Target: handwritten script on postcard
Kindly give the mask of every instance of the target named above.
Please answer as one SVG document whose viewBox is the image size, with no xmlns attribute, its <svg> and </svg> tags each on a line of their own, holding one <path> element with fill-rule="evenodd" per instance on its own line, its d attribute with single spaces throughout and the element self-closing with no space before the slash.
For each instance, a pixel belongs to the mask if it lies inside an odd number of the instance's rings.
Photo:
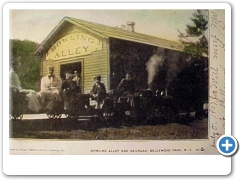
<svg viewBox="0 0 240 180">
<path fill-rule="evenodd" d="M 225 129 L 225 19 L 225 15 L 224 11 L 220 10 L 209 10 L 209 17 L 210 37 L 209 43 L 210 45 L 210 52 L 209 57 L 210 61 L 209 72 L 209 116 L 210 122 L 209 127 L 210 139 L 210 145 L 216 148 L 216 142 L 220 136 L 224 135 Z"/>
</svg>

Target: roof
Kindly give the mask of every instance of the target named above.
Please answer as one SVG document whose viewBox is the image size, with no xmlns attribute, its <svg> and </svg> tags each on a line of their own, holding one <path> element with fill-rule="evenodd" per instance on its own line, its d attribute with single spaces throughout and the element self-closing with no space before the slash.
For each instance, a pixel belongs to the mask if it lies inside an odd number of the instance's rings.
<svg viewBox="0 0 240 180">
<path fill-rule="evenodd" d="M 131 41 L 146 44 L 164 48 L 174 50 L 181 51 L 183 50 L 183 46 L 180 42 L 176 42 L 152 36 L 126 30 L 115 27 L 108 26 L 91 22 L 78 19 L 69 17 L 64 17 L 60 22 L 44 40 L 37 48 L 33 54 L 37 54 L 41 53 L 41 50 L 50 48 L 54 43 L 53 41 L 52 43 L 52 37 L 62 30 L 66 23 L 71 23 L 79 27 L 96 34 L 99 36 L 107 38 L 111 37 L 114 38 Z"/>
</svg>

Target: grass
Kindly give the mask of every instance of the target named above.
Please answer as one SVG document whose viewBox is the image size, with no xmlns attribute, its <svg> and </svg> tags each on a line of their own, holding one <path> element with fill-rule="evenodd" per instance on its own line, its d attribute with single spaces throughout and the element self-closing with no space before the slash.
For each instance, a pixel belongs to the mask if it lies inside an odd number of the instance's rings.
<svg viewBox="0 0 240 180">
<path fill-rule="evenodd" d="M 192 121 L 188 123 L 171 123 L 161 124 L 157 123 L 145 124 L 137 124 L 129 121 L 113 123 L 115 122 L 108 123 L 96 121 L 95 120 L 89 121 L 60 120 L 47 120 L 25 121 L 10 122 L 10 137 L 13 138 L 43 139 L 63 139 L 68 140 L 74 139 L 83 140 L 168 140 L 195 139 L 208 139 L 208 122 L 206 118 Z"/>
</svg>

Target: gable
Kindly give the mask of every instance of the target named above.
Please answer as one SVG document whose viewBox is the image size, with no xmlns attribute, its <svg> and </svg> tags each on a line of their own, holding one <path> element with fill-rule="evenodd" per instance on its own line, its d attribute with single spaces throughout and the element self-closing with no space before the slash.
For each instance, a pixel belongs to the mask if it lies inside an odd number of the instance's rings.
<svg viewBox="0 0 240 180">
<path fill-rule="evenodd" d="M 182 51 L 183 47 L 181 43 L 176 42 L 167 40 L 160 38 L 155 37 L 130 31 L 108 26 L 90 22 L 68 17 L 65 17 L 54 29 L 38 47 L 34 53 L 34 54 L 38 55 L 43 53 L 47 51 L 50 47 L 52 47 L 55 41 L 52 40 L 56 40 L 56 36 L 63 30 L 67 29 L 66 27 L 71 26 L 69 25 L 74 25 L 74 27 L 79 28 L 93 35 L 93 34 L 101 38 L 105 38 L 112 37 L 119 39 L 131 41 L 146 44 L 164 48 L 173 50 Z"/>
<path fill-rule="evenodd" d="M 102 38 L 106 38 L 106 36 L 101 34 L 96 31 L 90 29 L 80 25 L 76 25 L 76 23 L 71 22 L 68 18 L 64 18 L 52 31 L 37 48 L 34 53 L 36 55 L 40 55 L 44 53 L 48 54 L 47 55 L 51 54 L 51 52 L 57 48 L 61 48 L 66 47 L 72 42 L 72 45 L 74 41 L 83 41 L 81 42 L 85 44 L 85 50 L 86 48 L 86 43 L 96 43 L 96 41 L 100 41 Z M 80 48 L 84 49 L 84 46 Z M 99 46 L 95 48 L 100 48 Z M 83 50 L 80 51 L 83 53 Z"/>
</svg>

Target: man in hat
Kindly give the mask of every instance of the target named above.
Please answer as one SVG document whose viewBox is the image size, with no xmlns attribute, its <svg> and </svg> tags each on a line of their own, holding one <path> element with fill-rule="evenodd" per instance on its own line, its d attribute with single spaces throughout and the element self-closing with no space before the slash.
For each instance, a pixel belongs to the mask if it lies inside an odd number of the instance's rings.
<svg viewBox="0 0 240 180">
<path fill-rule="evenodd" d="M 133 96 L 135 89 L 134 81 L 131 75 L 131 72 L 130 71 L 126 71 L 126 75 L 125 78 L 122 79 L 117 88 L 117 91 L 118 89 L 121 93 L 126 95 L 127 94 L 132 94 Z"/>
<path fill-rule="evenodd" d="M 23 93 L 26 98 L 26 99 L 28 102 L 28 107 L 31 111 L 36 112 L 38 112 L 41 108 L 41 106 L 38 100 L 37 94 L 34 90 L 30 89 L 23 89 L 19 80 L 18 76 L 15 72 L 17 69 L 19 64 L 16 59 L 11 59 L 10 62 L 9 81 L 11 90 L 12 89 L 16 89 L 21 93 Z"/>
<path fill-rule="evenodd" d="M 42 105 L 45 107 L 45 110 L 50 111 L 53 109 L 53 106 L 55 102 L 60 100 L 60 95 L 59 93 L 61 89 L 62 81 L 59 75 L 54 75 L 54 68 L 53 66 L 49 66 L 48 69 L 48 74 L 41 79 L 41 89 L 38 95 L 40 97 Z"/>
<path fill-rule="evenodd" d="M 95 83 L 93 86 L 91 91 L 90 92 L 91 97 L 92 95 L 92 99 L 94 99 L 95 100 L 97 104 L 96 109 L 101 109 L 106 95 L 106 88 L 104 84 L 102 83 L 101 82 L 101 76 L 99 75 L 94 77 Z"/>
</svg>

